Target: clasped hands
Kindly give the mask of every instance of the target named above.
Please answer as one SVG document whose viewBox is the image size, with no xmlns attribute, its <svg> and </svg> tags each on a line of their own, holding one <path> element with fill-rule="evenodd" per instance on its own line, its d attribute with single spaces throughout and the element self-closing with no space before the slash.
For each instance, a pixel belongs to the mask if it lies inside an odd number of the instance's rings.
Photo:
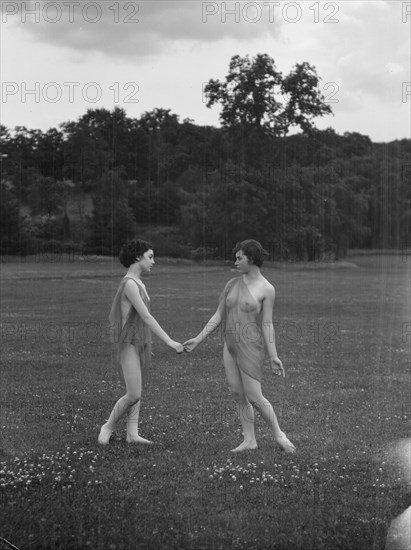
<svg viewBox="0 0 411 550">
<path fill-rule="evenodd" d="M 172 342 L 171 346 L 175 350 L 177 354 L 180 354 L 184 352 L 184 351 L 189 352 L 193 351 L 198 344 L 198 343 L 195 338 L 193 338 L 186 341 L 182 344 L 178 342 L 174 341 Z"/>
</svg>

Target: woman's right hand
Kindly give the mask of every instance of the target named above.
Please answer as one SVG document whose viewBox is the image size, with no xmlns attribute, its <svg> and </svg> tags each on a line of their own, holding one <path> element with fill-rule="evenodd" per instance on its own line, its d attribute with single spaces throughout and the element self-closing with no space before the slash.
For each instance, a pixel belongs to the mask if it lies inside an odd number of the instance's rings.
<svg viewBox="0 0 411 550">
<path fill-rule="evenodd" d="M 280 376 L 285 377 L 285 373 L 283 365 L 281 361 L 278 357 L 273 357 L 269 358 L 270 365 L 274 374 Z"/>
<path fill-rule="evenodd" d="M 173 348 L 178 354 L 180 354 L 184 352 L 184 346 L 180 343 L 176 341 L 171 340 L 169 344 L 169 346 Z"/>
<path fill-rule="evenodd" d="M 198 343 L 198 341 L 194 338 L 192 338 L 183 343 L 184 350 L 187 352 L 191 352 L 192 351 L 197 347 Z"/>
</svg>

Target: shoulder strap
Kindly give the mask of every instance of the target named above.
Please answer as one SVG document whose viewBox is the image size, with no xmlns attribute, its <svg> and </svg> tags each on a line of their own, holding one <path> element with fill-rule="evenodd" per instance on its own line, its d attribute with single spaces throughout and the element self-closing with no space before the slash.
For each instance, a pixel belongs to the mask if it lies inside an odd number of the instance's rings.
<svg viewBox="0 0 411 550">
<path fill-rule="evenodd" d="M 140 289 L 143 291 L 148 301 L 150 301 L 150 297 L 149 297 L 147 292 L 143 286 L 135 279 L 131 277 L 127 276 L 126 276 L 122 279 L 129 279 L 135 282 L 135 283 L 138 287 Z"/>
</svg>

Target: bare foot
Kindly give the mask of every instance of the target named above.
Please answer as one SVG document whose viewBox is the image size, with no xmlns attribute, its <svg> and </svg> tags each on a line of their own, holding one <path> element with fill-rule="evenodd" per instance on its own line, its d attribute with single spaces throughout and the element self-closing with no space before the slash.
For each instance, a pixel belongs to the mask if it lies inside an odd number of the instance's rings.
<svg viewBox="0 0 411 550">
<path fill-rule="evenodd" d="M 153 442 L 142 437 L 138 435 L 132 435 L 134 436 L 129 435 L 128 434 L 126 439 L 127 443 L 147 444 L 152 444 Z"/>
<path fill-rule="evenodd" d="M 237 453 L 245 451 L 258 449 L 257 448 L 257 444 L 255 440 L 250 440 L 252 441 L 243 441 L 239 446 L 234 449 L 230 450 L 232 451 L 230 452 Z"/>
<path fill-rule="evenodd" d="M 112 430 L 108 428 L 106 424 L 105 424 L 101 427 L 98 439 L 98 443 L 102 445 L 107 445 L 109 442 L 110 438 L 112 434 Z"/>
<path fill-rule="evenodd" d="M 276 438 L 277 445 L 278 444 L 284 452 L 289 453 L 295 453 L 296 449 L 292 442 L 288 439 L 284 432 L 282 432 L 282 436 L 281 434 L 278 438 Z"/>
</svg>

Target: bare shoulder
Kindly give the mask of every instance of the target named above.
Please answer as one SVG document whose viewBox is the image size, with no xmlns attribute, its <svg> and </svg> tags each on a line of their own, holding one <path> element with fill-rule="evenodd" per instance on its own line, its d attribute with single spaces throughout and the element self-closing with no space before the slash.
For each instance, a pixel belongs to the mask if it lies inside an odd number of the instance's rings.
<svg viewBox="0 0 411 550">
<path fill-rule="evenodd" d="M 133 279 L 131 278 L 127 278 L 124 284 L 123 291 L 123 296 L 124 294 L 133 295 L 140 295 L 138 283 Z"/>
<path fill-rule="evenodd" d="M 264 292 L 264 297 L 270 299 L 274 300 L 275 296 L 275 289 L 273 285 L 266 279 L 263 277 L 262 285 Z"/>
<path fill-rule="evenodd" d="M 123 288 L 128 290 L 131 289 L 136 289 L 136 282 L 132 279 L 128 277 L 125 281 L 124 283 L 124 287 Z"/>
</svg>

